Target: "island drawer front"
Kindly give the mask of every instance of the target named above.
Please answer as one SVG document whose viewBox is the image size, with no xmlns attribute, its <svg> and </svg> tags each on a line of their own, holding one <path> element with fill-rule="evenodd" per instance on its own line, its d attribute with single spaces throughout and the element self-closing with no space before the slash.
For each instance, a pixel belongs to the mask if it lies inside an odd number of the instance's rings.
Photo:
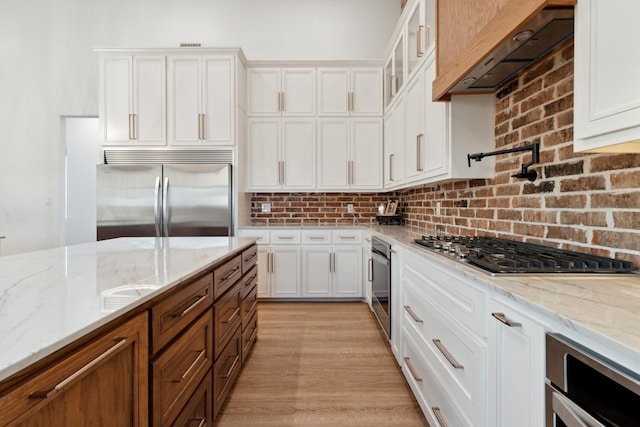
<svg viewBox="0 0 640 427">
<path fill-rule="evenodd" d="M 231 339 L 214 365 L 214 419 L 216 418 L 222 405 L 224 402 L 239 372 L 242 364 L 241 359 L 241 348 L 242 344 L 241 329 L 239 326 L 234 332 Z"/>
<path fill-rule="evenodd" d="M 235 286 L 215 303 L 214 309 L 215 325 L 215 358 L 217 359 L 235 332 L 235 329 L 241 325 L 241 310 L 242 302 L 240 298 L 240 286 Z"/>
<path fill-rule="evenodd" d="M 216 300 L 222 296 L 229 288 L 231 288 L 242 275 L 242 258 L 240 254 L 229 261 L 215 269 L 213 274 L 214 280 L 214 299 Z"/>
<path fill-rule="evenodd" d="M 258 251 L 257 245 L 252 245 L 251 247 L 242 252 L 241 256 L 242 262 L 242 274 L 246 274 L 253 266 L 257 265 Z"/>
<path fill-rule="evenodd" d="M 143 313 L 68 354 L 47 365 L 45 369 L 27 377 L 8 393 L 0 396 L 0 425 L 47 425 L 50 421 L 47 416 L 56 413 L 62 416 L 69 416 L 71 422 L 79 409 L 84 413 L 85 422 L 98 422 L 104 411 L 95 411 L 90 402 L 98 400 L 119 409 L 118 413 L 112 415 L 112 421 L 117 424 L 133 423 L 135 425 L 147 425 L 148 415 L 147 397 L 148 365 L 148 313 Z M 96 378 L 104 378 L 104 384 L 97 384 Z"/>
<path fill-rule="evenodd" d="M 253 313 L 257 311 L 258 298 L 257 293 L 257 283 L 249 293 L 242 301 L 242 329 L 244 330 L 248 325 Z"/>
<path fill-rule="evenodd" d="M 242 333 L 242 362 L 244 363 L 249 352 L 251 348 L 257 337 L 258 331 L 258 315 L 256 310 L 253 314 L 247 325 L 244 329 Z"/>
<path fill-rule="evenodd" d="M 242 279 L 241 290 L 241 299 L 245 298 L 257 283 L 258 277 L 258 267 L 254 266 Z"/>
<path fill-rule="evenodd" d="M 176 419 L 172 426 L 213 426 L 213 375 L 211 370 L 209 370 L 200 384 L 187 403 L 180 414 Z"/>
<path fill-rule="evenodd" d="M 169 296 L 153 306 L 151 310 L 152 350 L 152 355 L 157 353 L 186 327 L 203 313 L 213 302 L 213 275 L 208 273 L 188 285 L 177 292 Z"/>
<path fill-rule="evenodd" d="M 154 426 L 171 425 L 179 414 L 188 400 L 211 367 L 213 362 L 213 318 L 209 310 L 152 362 L 152 421 Z"/>
</svg>

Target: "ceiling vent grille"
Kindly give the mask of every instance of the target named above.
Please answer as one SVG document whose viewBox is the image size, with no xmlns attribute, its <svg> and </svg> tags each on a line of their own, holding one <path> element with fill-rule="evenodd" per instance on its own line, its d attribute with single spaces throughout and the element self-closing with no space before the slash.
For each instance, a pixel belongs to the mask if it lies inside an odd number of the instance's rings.
<svg viewBox="0 0 640 427">
<path fill-rule="evenodd" d="M 199 149 L 189 150 L 162 150 L 108 149 L 104 151 L 104 163 L 107 164 L 233 164 L 233 151 L 230 149 L 216 150 L 203 150 Z"/>
<path fill-rule="evenodd" d="M 202 46 L 201 43 L 180 43 L 180 47 L 200 47 Z"/>
</svg>

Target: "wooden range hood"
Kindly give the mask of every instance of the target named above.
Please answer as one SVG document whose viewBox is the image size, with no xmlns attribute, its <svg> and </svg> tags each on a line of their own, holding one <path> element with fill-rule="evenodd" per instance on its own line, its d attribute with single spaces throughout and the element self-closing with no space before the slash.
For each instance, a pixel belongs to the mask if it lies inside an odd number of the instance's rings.
<svg viewBox="0 0 640 427">
<path fill-rule="evenodd" d="M 449 100 L 452 89 L 475 68 L 514 35 L 515 32 L 540 14 L 543 9 L 548 8 L 562 7 L 566 8 L 575 6 L 577 0 L 437 0 L 436 77 L 433 83 L 433 101 Z"/>
</svg>

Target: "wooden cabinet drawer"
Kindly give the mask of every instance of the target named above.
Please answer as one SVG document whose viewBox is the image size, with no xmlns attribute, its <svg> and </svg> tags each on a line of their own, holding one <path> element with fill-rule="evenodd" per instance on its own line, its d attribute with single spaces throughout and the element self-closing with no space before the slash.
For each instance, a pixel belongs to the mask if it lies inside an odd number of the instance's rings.
<svg viewBox="0 0 640 427">
<path fill-rule="evenodd" d="M 215 358 L 217 359 L 222 351 L 233 335 L 236 328 L 241 325 L 241 311 L 240 286 L 236 286 L 216 301 L 214 308 L 215 324 Z"/>
<path fill-rule="evenodd" d="M 328 229 L 324 230 L 302 230 L 302 244 L 331 244 L 331 230 Z"/>
<path fill-rule="evenodd" d="M 28 378 L 7 394 L 0 396 L 0 426 L 12 425 L 53 426 L 102 425 L 105 420 L 109 420 L 109 425 L 148 425 L 148 314 L 143 313 L 88 343 Z"/>
<path fill-rule="evenodd" d="M 258 250 L 257 245 L 254 245 L 242 252 L 241 256 L 242 264 L 242 274 L 246 274 L 253 266 L 257 265 L 257 260 Z"/>
<path fill-rule="evenodd" d="M 241 349 L 242 343 L 240 326 L 234 332 L 231 339 L 228 344 L 221 353 L 214 365 L 214 419 L 216 418 L 241 368 Z"/>
<path fill-rule="evenodd" d="M 255 285 L 257 284 L 258 278 L 258 267 L 254 266 L 250 271 L 246 273 L 242 279 L 241 286 L 241 299 L 244 299 Z"/>
<path fill-rule="evenodd" d="M 215 269 L 213 275 L 214 279 L 214 299 L 217 300 L 226 291 L 235 284 L 235 283 L 242 275 L 242 256 L 238 255 Z"/>
<path fill-rule="evenodd" d="M 256 310 L 253 314 L 251 318 L 243 329 L 242 336 L 242 363 L 244 364 L 247 356 L 251 348 L 257 337 L 258 329 L 258 315 Z"/>
<path fill-rule="evenodd" d="M 152 354 L 156 354 L 161 349 L 202 313 L 206 309 L 213 303 L 213 275 L 209 273 L 169 296 L 153 306 L 151 310 L 152 336 Z"/>
<path fill-rule="evenodd" d="M 202 381 L 172 425 L 173 427 L 194 426 L 192 427 L 213 426 L 213 381 L 212 370 L 209 370 Z"/>
<path fill-rule="evenodd" d="M 213 345 L 212 341 L 213 333 L 213 320 L 211 311 L 207 311 L 174 342 L 161 353 L 152 363 L 152 421 L 154 426 L 169 425 L 174 421 L 213 363 Z"/>
<path fill-rule="evenodd" d="M 252 317 L 253 313 L 257 311 L 257 305 L 258 301 L 257 292 L 257 284 L 251 290 L 247 296 L 242 300 L 242 311 L 241 309 L 242 317 L 242 329 L 244 330 L 247 326 Z"/>
<path fill-rule="evenodd" d="M 455 405 L 442 386 L 444 379 L 438 376 L 437 371 L 430 366 L 425 356 L 420 349 L 420 346 L 407 328 L 403 328 L 403 338 L 402 342 L 404 358 L 403 372 L 423 411 L 427 416 L 430 425 L 464 427 L 473 425 Z"/>
</svg>

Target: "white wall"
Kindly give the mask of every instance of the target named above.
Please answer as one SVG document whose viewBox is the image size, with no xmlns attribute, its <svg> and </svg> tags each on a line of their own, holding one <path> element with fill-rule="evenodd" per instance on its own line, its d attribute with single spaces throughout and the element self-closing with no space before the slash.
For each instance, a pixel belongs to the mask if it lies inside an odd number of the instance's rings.
<svg viewBox="0 0 640 427">
<path fill-rule="evenodd" d="M 242 47 L 249 60 L 380 60 L 400 12 L 399 0 L 0 0 L 0 184 L 0 235 L 8 236 L 3 245 L 3 255 L 56 246 L 60 244 L 60 221 L 63 205 L 63 157 L 60 116 L 97 116 L 97 58 L 92 49 L 98 47 L 176 47 L 182 42 L 200 42 L 206 47 Z"/>
</svg>

